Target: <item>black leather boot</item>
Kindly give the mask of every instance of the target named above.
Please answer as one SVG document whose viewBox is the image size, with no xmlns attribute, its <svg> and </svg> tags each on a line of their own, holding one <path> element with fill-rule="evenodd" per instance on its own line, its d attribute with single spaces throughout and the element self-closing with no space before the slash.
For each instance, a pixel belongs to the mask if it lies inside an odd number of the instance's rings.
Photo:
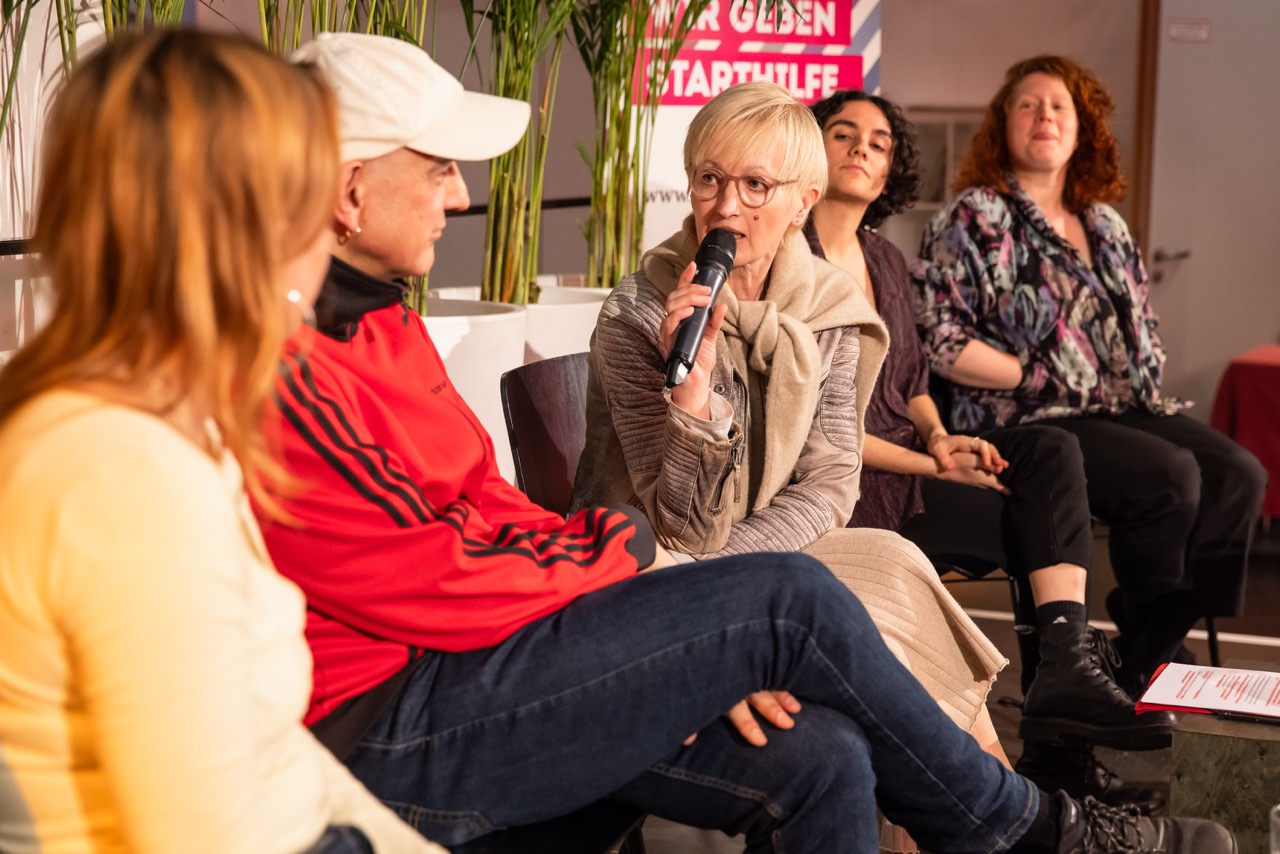
<svg viewBox="0 0 1280 854">
<path fill-rule="evenodd" d="M 1114 854 L 1118 852 L 1145 852 L 1149 854 L 1237 854 L 1239 846 L 1231 831 L 1214 821 L 1192 818 L 1151 818 L 1142 816 L 1134 811 L 1107 806 L 1090 797 L 1076 802 L 1064 793 L 1058 792 L 1051 796 L 1058 807 L 1059 837 L 1056 851 L 1060 854 Z"/>
<path fill-rule="evenodd" d="M 1035 678 L 1026 694 L 1019 734 L 1023 740 L 1073 740 L 1131 750 L 1146 750 L 1169 746 L 1175 718 L 1168 712 L 1135 713 L 1133 700 L 1116 682 L 1113 668 L 1119 666 L 1119 660 L 1105 635 L 1087 624 L 1062 622 L 1039 627 L 1041 659 Z"/>
<path fill-rule="evenodd" d="M 1105 608 L 1120 633 L 1112 642 L 1124 662 L 1124 666 L 1116 670 L 1116 680 L 1135 700 L 1145 691 L 1151 674 L 1147 671 L 1154 668 L 1145 666 L 1131 658 L 1129 651 L 1134 645 L 1139 631 L 1130 620 L 1125 598 L 1121 588 L 1112 589 L 1105 598 Z M 1173 663 L 1198 665 L 1197 656 L 1180 641 L 1170 654 Z"/>
<path fill-rule="evenodd" d="M 1133 806 L 1146 815 L 1162 810 L 1168 799 L 1158 790 L 1128 783 L 1098 761 L 1091 746 L 1086 744 L 1065 744 L 1054 742 L 1029 741 L 1024 743 L 1022 756 L 1015 765 L 1015 771 L 1033 782 L 1044 791 L 1062 790 L 1078 800 L 1090 796 L 1110 806 Z"/>
</svg>

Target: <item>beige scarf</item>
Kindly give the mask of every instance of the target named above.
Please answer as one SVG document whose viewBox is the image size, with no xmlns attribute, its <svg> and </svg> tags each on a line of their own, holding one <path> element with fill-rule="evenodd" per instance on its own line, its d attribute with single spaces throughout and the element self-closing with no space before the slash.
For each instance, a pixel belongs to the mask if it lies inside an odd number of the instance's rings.
<svg viewBox="0 0 1280 854">
<path fill-rule="evenodd" d="M 766 300 L 739 301 L 726 286 L 717 301 L 728 306 L 717 343 L 718 358 L 731 364 L 745 378 L 751 370 L 767 378 L 765 403 L 765 454 L 760 489 L 753 504 L 753 512 L 767 506 L 778 492 L 791 481 L 817 410 L 824 368 L 814 335 L 824 330 L 853 325 L 860 326 L 860 352 L 856 374 L 858 442 L 864 440 L 864 413 L 889 343 L 887 329 L 851 275 L 813 255 L 801 231 L 792 228 L 781 244 L 771 266 Z M 648 281 L 665 296 L 675 289 L 680 274 L 699 249 L 692 217 L 688 217 L 682 230 L 642 257 L 641 268 Z M 797 413 L 809 413 L 808 418 L 798 418 Z"/>
</svg>

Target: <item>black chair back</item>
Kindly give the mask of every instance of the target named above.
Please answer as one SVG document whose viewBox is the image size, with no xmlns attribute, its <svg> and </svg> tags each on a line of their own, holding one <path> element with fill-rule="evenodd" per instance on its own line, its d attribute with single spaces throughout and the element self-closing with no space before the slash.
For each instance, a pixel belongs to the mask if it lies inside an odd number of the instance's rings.
<svg viewBox="0 0 1280 854">
<path fill-rule="evenodd" d="M 500 381 L 500 392 L 513 460 L 517 487 L 542 508 L 564 515 L 569 506 L 578 462 L 585 445 L 588 353 L 578 353 L 541 360 L 505 372 Z M 532 826 L 507 829 L 453 849 L 454 854 L 569 854 L 615 850 L 621 854 L 645 854 L 640 828 L 645 816 L 634 808 L 606 799 L 595 803 L 571 815 Z"/>
<path fill-rule="evenodd" d="M 548 510 L 564 515 L 570 504 L 577 465 L 585 444 L 586 426 L 585 412 L 588 368 L 588 353 L 578 353 L 537 361 L 508 371 L 501 378 L 501 396 L 514 465 L 517 486 L 536 503 Z"/>
</svg>

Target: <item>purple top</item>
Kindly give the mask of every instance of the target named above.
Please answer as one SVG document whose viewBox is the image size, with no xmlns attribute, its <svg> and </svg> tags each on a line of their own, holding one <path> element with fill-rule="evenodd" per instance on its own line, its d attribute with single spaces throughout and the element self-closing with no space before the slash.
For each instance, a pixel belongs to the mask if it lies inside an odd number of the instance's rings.
<svg viewBox="0 0 1280 854">
<path fill-rule="evenodd" d="M 906 448 L 923 451 L 923 446 L 907 413 L 910 398 L 928 393 L 927 361 L 916 331 L 910 277 L 903 254 L 887 240 L 868 229 L 859 229 L 857 233 L 866 261 L 877 310 L 888 328 L 890 344 L 883 367 L 872 393 L 865 414 L 866 431 L 881 439 Z M 888 472 L 863 466 L 860 494 L 849 526 L 881 528 L 898 531 L 907 520 L 923 511 L 919 476 Z M 804 229 L 811 250 L 819 257 L 826 258 L 811 220 Z"/>
<path fill-rule="evenodd" d="M 1120 215 L 1106 204 L 1093 204 L 1080 214 L 1094 263 L 1055 232 L 1041 210 L 1009 175 L 1009 194 L 990 188 L 970 188 L 932 219 L 925 233 L 920 257 L 911 270 L 916 289 L 916 317 L 935 371 L 946 377 L 964 346 L 975 338 L 1018 358 L 1023 372 L 1021 384 L 1013 390 L 988 390 L 953 384 L 950 423 L 956 431 L 970 432 L 1050 418 L 1125 411 L 1136 407 L 1152 412 L 1160 410 L 1159 388 L 1165 353 L 1148 300 L 1147 276 L 1136 245 Z"/>
</svg>

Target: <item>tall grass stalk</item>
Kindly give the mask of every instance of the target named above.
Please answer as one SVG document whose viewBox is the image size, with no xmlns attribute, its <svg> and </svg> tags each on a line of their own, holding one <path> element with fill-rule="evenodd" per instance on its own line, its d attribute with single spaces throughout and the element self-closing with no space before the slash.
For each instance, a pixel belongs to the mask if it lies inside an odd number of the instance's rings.
<svg viewBox="0 0 1280 854">
<path fill-rule="evenodd" d="M 259 21 L 264 45 L 277 54 L 287 55 L 300 46 L 304 38 L 323 32 L 355 32 L 393 37 L 424 47 L 428 31 L 429 0 L 259 0 Z"/>
<path fill-rule="evenodd" d="M 184 0 L 101 0 L 99 9 L 81 9 L 77 0 L 49 0 L 52 4 L 51 16 L 55 19 L 64 74 L 69 73 L 78 59 L 77 31 L 82 20 L 92 19 L 99 10 L 106 38 L 110 39 L 122 30 L 177 26 L 183 22 Z M 0 44 L 13 49 L 0 52 L 4 58 L 3 98 L 0 102 L 0 138 L 7 138 L 12 146 L 16 169 L 15 187 L 35 185 L 36 172 L 34 164 L 28 162 L 22 143 L 20 122 L 10 125 L 21 64 L 29 35 L 36 42 L 40 58 L 43 63 L 47 23 L 37 26 L 38 32 L 29 34 L 29 25 L 42 0 L 0 0 Z M 19 215 L 24 218 L 30 212 L 24 211 Z"/>
<path fill-rule="evenodd" d="M 8 62 L 3 98 L 0 102 L 0 134 L 7 129 L 31 17 L 42 0 L 0 0 L 0 43 L 13 42 L 13 49 Z M 101 9 L 106 37 L 110 38 L 121 28 L 162 27 L 179 25 L 182 21 L 184 0 L 102 0 Z M 77 60 L 77 0 L 52 0 L 64 72 L 69 72 Z"/>
<path fill-rule="evenodd" d="M 39 0 L 0 0 L 0 11 L 3 15 L 3 21 L 0 25 L 0 44 L 6 43 L 14 36 L 14 27 L 17 27 L 13 53 L 5 86 L 3 101 L 0 105 L 0 133 L 8 127 L 8 118 L 18 78 L 23 49 L 33 11 Z"/>
<path fill-rule="evenodd" d="M 642 250 L 647 181 L 657 109 L 673 63 L 699 19 L 715 0 L 636 2 L 632 0 L 584 0 L 572 17 L 573 37 L 592 81 L 595 132 L 591 150 L 578 146 L 592 174 L 591 212 L 583 228 L 588 247 L 587 286 L 608 287 L 638 268 Z M 794 0 L 758 0 L 756 15 L 773 15 L 776 27 L 781 18 L 784 2 L 794 8 Z"/>
<path fill-rule="evenodd" d="M 494 0 L 487 9 L 478 12 L 469 0 L 461 0 L 471 33 L 472 54 L 483 23 L 488 23 L 491 38 L 489 91 L 496 95 L 533 103 L 531 128 L 513 149 L 491 161 L 489 207 L 486 223 L 484 271 L 481 286 L 482 300 L 528 303 L 537 270 L 541 209 L 548 144 L 563 44 L 575 0 Z M 535 101 L 533 91 L 539 63 L 545 56 L 547 60 L 542 89 Z"/>
<path fill-rule="evenodd" d="M 130 29 L 179 26 L 182 22 L 184 2 L 180 0 L 102 0 L 103 23 L 107 39 L 112 38 L 118 29 Z M 68 11 L 74 12 L 74 5 L 68 3 Z M 74 61 L 74 41 L 72 47 L 72 61 Z"/>
</svg>

